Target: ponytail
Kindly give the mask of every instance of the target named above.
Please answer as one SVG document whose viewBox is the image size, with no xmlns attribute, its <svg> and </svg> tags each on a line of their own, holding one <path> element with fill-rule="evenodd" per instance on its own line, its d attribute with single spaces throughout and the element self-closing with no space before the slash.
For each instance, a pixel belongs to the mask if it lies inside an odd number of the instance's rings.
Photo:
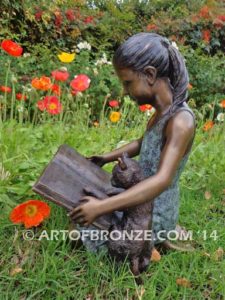
<svg viewBox="0 0 225 300">
<path fill-rule="evenodd" d="M 146 66 L 152 66 L 156 68 L 158 77 L 168 77 L 170 82 L 170 86 L 173 93 L 173 103 L 169 111 L 169 113 L 175 112 L 179 105 L 188 100 L 188 94 L 187 90 L 189 79 L 188 74 L 183 57 L 175 47 L 171 45 L 168 39 L 155 33 L 138 33 L 125 41 L 116 51 L 113 58 L 113 63 L 119 68 L 130 68 L 136 72 L 143 72 Z"/>
<path fill-rule="evenodd" d="M 171 109 L 171 111 L 175 111 L 183 102 L 188 101 L 188 91 L 187 91 L 189 80 L 188 72 L 183 58 L 180 53 L 174 46 L 170 45 L 169 44 L 168 50 L 170 63 L 169 64 L 169 76 L 170 82 L 173 88 L 173 97 L 174 95 L 173 103 Z"/>
</svg>

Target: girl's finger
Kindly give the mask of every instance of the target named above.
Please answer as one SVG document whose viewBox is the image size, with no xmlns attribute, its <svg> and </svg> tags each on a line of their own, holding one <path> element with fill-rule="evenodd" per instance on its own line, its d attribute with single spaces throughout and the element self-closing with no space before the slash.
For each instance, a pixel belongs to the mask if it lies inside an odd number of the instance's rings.
<svg viewBox="0 0 225 300">
<path fill-rule="evenodd" d="M 78 205 L 78 207 L 72 210 L 71 212 L 67 213 L 67 216 L 71 216 L 69 217 L 73 216 L 73 215 L 78 213 L 81 212 L 81 209 Z"/>
<path fill-rule="evenodd" d="M 90 199 L 86 197 L 84 197 L 80 199 L 79 202 L 81 203 L 88 202 Z"/>
<path fill-rule="evenodd" d="M 83 217 L 83 214 L 82 213 L 78 213 L 72 216 L 73 221 L 74 220 L 76 220 L 78 218 Z"/>
<path fill-rule="evenodd" d="M 83 225 L 84 221 L 83 217 L 79 217 L 81 218 L 78 218 L 75 220 L 74 221 L 79 224 Z"/>
</svg>

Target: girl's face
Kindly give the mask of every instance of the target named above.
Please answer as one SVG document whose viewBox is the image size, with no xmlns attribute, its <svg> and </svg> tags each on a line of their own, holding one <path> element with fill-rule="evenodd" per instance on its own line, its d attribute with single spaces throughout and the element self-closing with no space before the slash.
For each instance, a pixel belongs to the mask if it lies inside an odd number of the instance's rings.
<svg viewBox="0 0 225 300">
<path fill-rule="evenodd" d="M 148 76 L 146 75 L 135 72 L 128 68 L 120 69 L 116 68 L 116 72 L 123 85 L 124 90 L 124 94 L 128 94 L 132 99 L 136 101 L 138 105 L 149 104 L 151 104 L 154 99 L 153 87 L 154 86 L 150 84 Z"/>
</svg>

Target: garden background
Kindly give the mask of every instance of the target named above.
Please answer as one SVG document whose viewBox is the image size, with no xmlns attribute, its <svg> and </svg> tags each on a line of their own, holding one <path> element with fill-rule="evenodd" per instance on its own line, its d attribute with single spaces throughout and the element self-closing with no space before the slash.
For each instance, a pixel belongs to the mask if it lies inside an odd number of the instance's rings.
<svg viewBox="0 0 225 300">
<path fill-rule="evenodd" d="M 16 1 L 2 0 L 0 10 L 0 38 L 1 42 L 0 59 L 0 199 L 1 210 L 0 219 L 0 299 L 147 299 L 225 299 L 224 223 L 225 201 L 225 146 L 224 131 L 225 87 L 224 83 L 225 13 L 223 1 L 183 0 L 178 1 L 94 0 Z M 61 144 L 66 143 L 86 156 L 104 153 L 122 145 L 142 135 L 147 121 L 154 111 L 150 106 L 137 107 L 128 97 L 122 97 L 121 85 L 116 76 L 111 63 L 112 56 L 115 50 L 126 38 L 140 31 L 158 33 L 167 37 L 183 53 L 190 76 L 189 93 L 189 103 L 197 117 L 197 133 L 192 153 L 181 179 L 180 224 L 193 231 L 193 244 L 197 250 L 193 253 L 170 252 L 158 261 L 153 261 L 148 270 L 143 276 L 145 286 L 137 286 L 126 263 L 118 268 L 104 256 L 89 253 L 84 250 L 75 250 L 69 241 L 60 239 L 51 241 L 37 239 L 25 241 L 23 237 L 24 225 L 14 225 L 9 218 L 10 213 L 16 205 L 30 199 L 42 199 L 32 192 L 31 188 L 45 166 Z M 68 229 L 69 223 L 64 210 L 49 202 L 51 215 L 43 224 L 32 231 L 37 238 L 43 229 Z M 110 172 L 114 164 L 107 164 L 105 169 Z M 18 47 L 12 47 L 11 41 L 16 42 Z"/>
</svg>

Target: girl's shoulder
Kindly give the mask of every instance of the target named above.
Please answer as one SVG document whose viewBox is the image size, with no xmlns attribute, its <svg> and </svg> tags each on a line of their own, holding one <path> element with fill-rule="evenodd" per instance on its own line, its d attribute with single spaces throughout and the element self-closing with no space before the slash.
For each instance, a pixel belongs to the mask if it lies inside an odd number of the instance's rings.
<svg viewBox="0 0 225 300">
<path fill-rule="evenodd" d="M 166 139 L 172 139 L 177 140 L 177 139 L 184 142 L 188 142 L 188 145 L 185 154 L 188 153 L 192 146 L 195 135 L 196 126 L 194 113 L 193 112 L 188 106 L 186 106 L 176 111 L 176 112 L 168 121 L 164 129 L 164 135 Z"/>
<path fill-rule="evenodd" d="M 195 116 L 194 112 L 191 109 L 186 102 L 184 104 L 177 109 L 168 121 L 168 126 L 170 122 L 172 124 L 173 124 L 182 128 L 182 127 L 187 128 L 195 128 L 196 125 Z"/>
</svg>

